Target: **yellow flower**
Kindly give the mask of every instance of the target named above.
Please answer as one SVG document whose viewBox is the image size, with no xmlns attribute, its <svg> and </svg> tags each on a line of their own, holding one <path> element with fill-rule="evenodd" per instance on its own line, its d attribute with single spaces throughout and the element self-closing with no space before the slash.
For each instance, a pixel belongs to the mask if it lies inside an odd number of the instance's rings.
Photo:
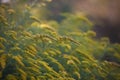
<svg viewBox="0 0 120 80">
<path fill-rule="evenodd" d="M 93 31 L 89 31 L 88 30 L 87 35 L 91 37 L 95 37 L 96 35 L 97 34 Z"/>
<path fill-rule="evenodd" d="M 35 77 L 31 76 L 30 78 L 32 78 L 29 80 L 36 80 Z"/>
<path fill-rule="evenodd" d="M 4 69 L 6 65 L 6 55 L 4 54 L 3 53 L 0 57 L 0 64 L 1 68 L 3 68 Z"/>
<path fill-rule="evenodd" d="M 81 77 L 80 73 L 76 71 L 76 72 L 73 73 L 80 79 Z"/>
<path fill-rule="evenodd" d="M 41 24 L 40 27 L 51 31 L 55 32 L 55 29 L 47 24 Z"/>
<path fill-rule="evenodd" d="M 95 63 L 93 63 L 92 65 L 93 67 L 97 67 L 99 66 Z"/>
<path fill-rule="evenodd" d="M 37 52 L 36 48 L 34 46 L 30 45 L 27 47 L 27 49 L 28 51 L 34 54 L 38 53 Z"/>
<path fill-rule="evenodd" d="M 28 67 L 26 68 L 32 72 L 39 73 L 40 75 L 40 73 L 39 69 L 38 69 L 33 66 L 34 67 Z"/>
<path fill-rule="evenodd" d="M 18 56 L 13 56 L 13 60 L 14 58 L 17 62 L 19 64 L 22 66 L 24 66 L 24 63 L 22 62 L 22 58 L 19 54 Z"/>
<path fill-rule="evenodd" d="M 23 70 L 19 68 L 17 69 L 18 71 L 21 75 L 22 79 L 20 80 L 26 80 L 27 76 L 27 73 Z"/>
<path fill-rule="evenodd" d="M 14 14 L 16 12 L 12 9 L 8 9 L 7 12 L 8 10 L 8 14 Z"/>
<path fill-rule="evenodd" d="M 30 16 L 31 19 L 35 21 L 40 22 L 40 21 L 37 17 L 33 16 Z"/>
<path fill-rule="evenodd" d="M 0 38 L 0 42 L 7 42 L 5 38 L 1 37 Z"/>
<path fill-rule="evenodd" d="M 87 68 L 84 70 L 88 73 L 91 73 L 91 71 Z"/>
<path fill-rule="evenodd" d="M 40 24 L 38 22 L 34 22 L 30 25 L 33 27 L 40 27 Z"/>
<path fill-rule="evenodd" d="M 29 51 L 27 50 L 23 51 L 28 54 L 26 55 L 32 56 L 30 57 L 35 57 L 35 55 Z"/>
<path fill-rule="evenodd" d="M 26 4 L 25 7 L 28 11 L 29 10 L 32 8 L 30 6 Z"/>
<path fill-rule="evenodd" d="M 73 60 L 69 60 L 68 59 L 67 64 L 74 64 L 74 61 Z"/>
</svg>

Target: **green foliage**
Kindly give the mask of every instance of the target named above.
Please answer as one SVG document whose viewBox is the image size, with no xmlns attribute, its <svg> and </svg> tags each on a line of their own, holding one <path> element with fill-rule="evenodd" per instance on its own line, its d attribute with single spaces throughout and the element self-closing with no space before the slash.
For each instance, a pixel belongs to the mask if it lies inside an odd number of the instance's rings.
<svg viewBox="0 0 120 80">
<path fill-rule="evenodd" d="M 54 80 L 107 80 L 116 80 L 120 79 L 120 69 L 120 65 L 114 62 L 103 61 L 102 62 L 101 57 L 107 53 L 114 56 L 116 58 L 116 62 L 120 62 L 120 45 L 118 44 L 110 44 L 107 38 L 104 38 L 99 41 L 96 40 L 92 38 L 94 38 L 96 34 L 91 30 L 92 26 L 92 24 L 85 16 L 71 15 L 62 22 L 59 24 L 56 22 L 51 21 L 51 22 L 48 21 L 44 22 L 33 16 L 27 10 L 25 13 L 19 12 L 21 13 L 14 13 L 17 12 L 3 5 L 1 6 L 0 7 L 0 58 L 0 79 L 3 80 L 49 80 L 47 79 Z M 15 16 L 20 14 L 20 17 Z M 8 10 L 8 14 L 6 13 Z"/>
</svg>

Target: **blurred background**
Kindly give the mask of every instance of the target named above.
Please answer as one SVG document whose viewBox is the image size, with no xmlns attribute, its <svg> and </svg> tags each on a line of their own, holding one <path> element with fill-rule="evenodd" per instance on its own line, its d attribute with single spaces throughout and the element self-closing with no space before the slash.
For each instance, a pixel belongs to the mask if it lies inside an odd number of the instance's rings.
<svg viewBox="0 0 120 80">
<path fill-rule="evenodd" d="M 86 14 L 89 19 L 94 23 L 94 30 L 97 34 L 97 38 L 104 37 L 109 37 L 111 43 L 120 43 L 120 11 L 120 0 L 51 0 L 53 1 L 49 0 L 0 0 L 0 3 L 3 3 L 12 7 L 16 7 L 20 5 L 25 5 L 27 4 L 32 6 L 34 8 L 31 11 L 31 13 L 37 16 L 38 18 L 50 20 L 55 20 L 59 22 L 61 22 L 65 17 L 61 14 L 66 13 L 78 13 L 76 14 L 82 13 Z M 46 3 L 46 1 L 49 1 L 49 3 Z M 21 8 L 22 8 L 24 9 L 25 8 L 21 6 Z M 43 8 L 40 8 L 41 7 Z"/>
</svg>

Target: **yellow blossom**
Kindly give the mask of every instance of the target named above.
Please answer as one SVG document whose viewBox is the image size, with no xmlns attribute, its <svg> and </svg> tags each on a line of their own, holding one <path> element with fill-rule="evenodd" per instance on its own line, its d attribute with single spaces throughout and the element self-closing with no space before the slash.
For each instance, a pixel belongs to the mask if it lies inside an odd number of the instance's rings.
<svg viewBox="0 0 120 80">
<path fill-rule="evenodd" d="M 16 12 L 12 9 L 8 9 L 7 12 L 8 10 L 8 14 L 14 14 Z"/>
</svg>

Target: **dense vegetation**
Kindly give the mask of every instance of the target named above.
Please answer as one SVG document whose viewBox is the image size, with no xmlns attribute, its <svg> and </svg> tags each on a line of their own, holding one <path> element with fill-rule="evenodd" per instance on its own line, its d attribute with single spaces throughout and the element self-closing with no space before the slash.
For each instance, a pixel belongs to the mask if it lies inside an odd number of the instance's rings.
<svg viewBox="0 0 120 80">
<path fill-rule="evenodd" d="M 28 6 L 23 10 L 15 10 L 8 7 L 4 5 L 1 5 L 0 8 L 0 80 L 119 80 L 120 78 L 120 44 L 110 44 L 109 39 L 107 38 L 102 38 L 99 40 L 95 39 L 96 33 L 92 30 L 93 24 L 82 14 L 64 14 L 62 15 L 66 18 L 60 22 L 62 23 L 57 23 L 56 21 L 52 21 L 42 20 L 30 14 L 29 9 L 30 11 L 30 7 Z"/>
</svg>

